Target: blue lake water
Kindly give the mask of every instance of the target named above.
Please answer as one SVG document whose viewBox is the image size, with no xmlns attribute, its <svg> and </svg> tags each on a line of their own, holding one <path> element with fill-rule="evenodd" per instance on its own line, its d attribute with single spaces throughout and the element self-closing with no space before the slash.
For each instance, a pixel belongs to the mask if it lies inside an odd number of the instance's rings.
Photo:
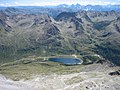
<svg viewBox="0 0 120 90">
<path fill-rule="evenodd" d="M 72 58 L 49 58 L 48 60 L 50 61 L 57 62 L 67 65 L 74 65 L 82 63 L 81 62 L 81 60 L 80 59 Z"/>
</svg>

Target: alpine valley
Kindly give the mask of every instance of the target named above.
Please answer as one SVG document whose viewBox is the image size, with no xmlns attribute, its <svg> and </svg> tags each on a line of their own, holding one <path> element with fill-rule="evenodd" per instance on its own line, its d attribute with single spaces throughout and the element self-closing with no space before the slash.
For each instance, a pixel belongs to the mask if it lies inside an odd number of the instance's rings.
<svg viewBox="0 0 120 90">
<path fill-rule="evenodd" d="M 14 81 L 8 81 L 13 84 L 13 88 L 9 89 L 9 85 L 5 87 L 1 86 L 2 90 L 62 90 L 120 90 L 120 77 L 117 75 L 120 75 L 120 25 L 120 5 L 109 5 L 103 6 L 97 5 L 93 6 L 91 5 L 83 6 L 78 4 L 74 5 L 68 5 L 65 4 L 57 6 L 48 6 L 44 7 L 38 6 L 32 6 L 0 7 L 0 74 L 4 75 L 8 78 L 15 80 L 28 79 L 24 81 L 19 81 L 20 86 L 17 86 L 18 82 Z M 81 59 L 84 62 L 80 65 L 76 65 L 70 66 L 63 65 L 56 62 L 51 62 L 47 60 L 50 57 L 72 57 L 74 56 Z M 0 81 L 0 85 L 2 81 L 7 82 L 6 79 L 1 76 Z M 42 77 L 44 82 L 40 81 Z M 60 83 L 56 85 L 55 81 Z M 40 83 L 45 84 L 40 86 Z M 59 77 L 60 79 L 56 78 Z"/>
</svg>

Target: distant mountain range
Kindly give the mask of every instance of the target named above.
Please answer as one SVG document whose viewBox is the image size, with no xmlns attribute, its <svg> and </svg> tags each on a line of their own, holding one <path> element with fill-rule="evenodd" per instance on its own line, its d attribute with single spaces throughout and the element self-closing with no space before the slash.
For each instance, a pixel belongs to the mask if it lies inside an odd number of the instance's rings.
<svg viewBox="0 0 120 90">
<path fill-rule="evenodd" d="M 110 10 L 120 11 L 120 5 L 82 5 L 78 4 L 74 5 L 75 4 L 70 5 L 62 4 L 57 6 L 54 8 L 58 7 L 59 8 L 69 8 L 74 10 L 75 11 L 82 10 L 86 10 L 86 11 L 90 10 L 97 11 L 112 11 Z"/>
<path fill-rule="evenodd" d="M 114 10 L 115 11 L 120 12 L 120 5 L 82 5 L 78 4 L 74 5 L 75 4 L 70 5 L 64 4 L 60 4 L 62 5 L 54 6 L 20 6 L 6 7 L 0 7 L 0 10 L 3 10 L 8 8 L 11 9 L 9 8 L 14 8 L 24 12 L 25 13 L 34 13 L 32 14 L 37 13 L 46 13 L 52 16 L 56 16 L 55 17 L 62 12 L 76 12 L 81 10 L 90 11 L 110 11 Z M 18 12 L 19 14 L 19 11 Z"/>
<path fill-rule="evenodd" d="M 64 4 L 59 4 L 61 5 L 53 6 L 9 6 L 12 7 L 24 9 L 26 9 L 30 8 L 28 9 L 33 8 L 62 8 L 60 9 L 64 8 L 65 10 L 65 8 L 75 10 L 76 11 L 77 10 L 81 10 L 79 9 L 84 10 L 91 10 L 104 11 L 112 11 L 110 10 L 120 11 L 119 8 L 120 10 L 120 5 L 86 5 L 74 4 L 70 5 Z M 2 6 L 0 8 L 1 9 L 7 8 Z"/>
</svg>

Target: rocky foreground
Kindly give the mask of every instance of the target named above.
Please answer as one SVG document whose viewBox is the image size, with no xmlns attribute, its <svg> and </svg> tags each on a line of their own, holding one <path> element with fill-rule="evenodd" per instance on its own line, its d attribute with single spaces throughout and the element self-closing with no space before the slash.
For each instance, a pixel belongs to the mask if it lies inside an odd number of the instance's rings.
<svg viewBox="0 0 120 90">
<path fill-rule="evenodd" d="M 107 64 L 91 64 L 93 65 L 88 65 L 82 72 L 69 74 L 60 75 L 56 74 L 48 75 L 37 75 L 33 76 L 33 78 L 29 80 L 26 80 L 14 81 L 10 79 L 8 79 L 1 75 L 0 78 L 0 90 L 120 90 L 120 76 L 118 75 L 109 75 L 110 72 L 120 69 L 119 67 L 112 67 Z"/>
</svg>

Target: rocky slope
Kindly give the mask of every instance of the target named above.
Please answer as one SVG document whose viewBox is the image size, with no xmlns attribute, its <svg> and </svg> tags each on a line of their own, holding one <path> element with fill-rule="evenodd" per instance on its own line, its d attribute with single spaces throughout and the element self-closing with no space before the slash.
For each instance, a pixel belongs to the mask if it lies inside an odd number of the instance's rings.
<svg viewBox="0 0 120 90">
<path fill-rule="evenodd" d="M 118 67 L 110 67 L 111 65 L 105 62 L 103 63 L 105 64 L 101 64 L 99 63 L 86 66 L 81 72 L 69 74 L 60 75 L 56 74 L 48 75 L 37 75 L 33 76 L 33 79 L 27 80 L 14 81 L 9 79 L 7 79 L 3 76 L 1 74 L 0 79 L 0 89 L 3 90 L 22 90 L 20 89 L 25 90 L 92 90 L 101 90 L 99 89 L 106 90 L 119 90 L 120 88 L 120 77 L 116 75 L 114 76 L 109 75 L 108 72 L 111 72 L 118 69 Z"/>
</svg>

